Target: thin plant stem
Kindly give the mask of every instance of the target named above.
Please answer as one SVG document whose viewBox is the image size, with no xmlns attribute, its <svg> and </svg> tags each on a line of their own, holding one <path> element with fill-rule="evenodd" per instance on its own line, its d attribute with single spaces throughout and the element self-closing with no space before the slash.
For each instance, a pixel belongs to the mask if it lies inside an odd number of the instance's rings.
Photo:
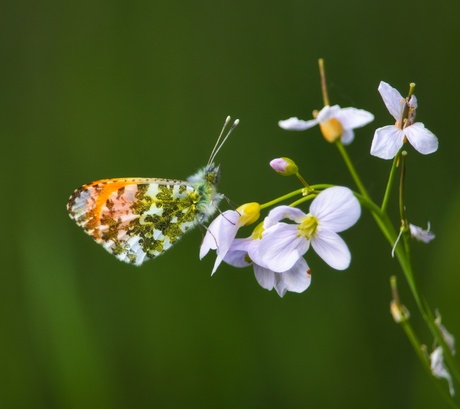
<svg viewBox="0 0 460 409">
<path fill-rule="evenodd" d="M 320 76 L 321 84 L 322 94 L 324 106 L 329 106 L 330 104 L 328 94 L 326 77 L 325 70 L 324 60 L 325 59 L 321 58 L 318 61 Z"/>
<path fill-rule="evenodd" d="M 405 205 L 405 186 L 406 164 L 406 158 L 407 152 L 402 150 L 400 157 L 401 161 L 400 181 L 399 192 L 399 201 L 400 217 L 403 229 L 407 229 L 407 221 Z"/>
<path fill-rule="evenodd" d="M 391 193 L 391 191 L 395 177 L 396 173 L 396 168 L 398 167 L 399 157 L 399 152 L 395 157 L 393 161 L 391 169 L 384 196 L 382 202 L 381 209 L 384 213 L 387 209 Z"/>
<path fill-rule="evenodd" d="M 260 205 L 261 209 L 262 209 L 273 206 L 273 205 L 285 200 L 289 199 L 300 194 L 304 193 L 306 189 L 305 188 L 301 188 L 289 193 L 270 201 Z"/>
<path fill-rule="evenodd" d="M 346 149 L 339 138 L 335 143 L 353 179 L 361 194 L 369 200 L 371 199 L 355 168 L 350 158 Z"/>
</svg>

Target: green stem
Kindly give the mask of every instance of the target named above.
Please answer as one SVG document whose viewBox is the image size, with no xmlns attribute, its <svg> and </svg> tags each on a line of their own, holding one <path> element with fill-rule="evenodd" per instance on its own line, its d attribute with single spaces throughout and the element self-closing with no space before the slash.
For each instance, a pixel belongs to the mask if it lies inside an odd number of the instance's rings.
<svg viewBox="0 0 460 409">
<path fill-rule="evenodd" d="M 272 206 L 280 202 L 284 201 L 300 194 L 304 196 L 294 203 L 300 202 L 301 203 L 307 200 L 311 200 L 310 199 L 315 196 L 308 196 L 307 197 L 308 193 L 312 193 L 317 194 L 319 190 L 323 190 L 327 188 L 335 186 L 331 184 L 317 184 L 309 186 L 308 188 L 301 188 L 284 195 L 265 203 L 260 205 L 261 209 L 267 208 Z M 289 205 L 293 206 L 294 204 Z M 308 197 L 308 199 L 305 198 Z"/>
<path fill-rule="evenodd" d="M 436 378 L 432 375 L 430 365 L 427 359 L 426 355 L 420 346 L 421 344 L 416 335 L 409 321 L 406 320 L 400 323 L 400 324 L 411 344 L 423 366 L 433 380 L 439 392 L 443 397 L 447 403 L 449 403 L 450 407 L 458 409 L 459 407 L 455 402 L 447 391 L 444 385 L 442 385 L 440 379 Z"/>
<path fill-rule="evenodd" d="M 327 88 L 327 84 L 325 71 L 324 60 L 325 59 L 321 58 L 318 61 L 319 68 L 320 74 L 321 85 L 323 100 L 324 106 L 328 106 L 330 105 Z"/>
<path fill-rule="evenodd" d="M 273 206 L 274 205 L 280 202 L 291 198 L 300 194 L 302 194 L 305 192 L 305 188 L 301 188 L 277 198 L 273 200 L 260 205 L 261 210 L 262 209 Z"/>
<path fill-rule="evenodd" d="M 402 225 L 402 229 L 407 229 L 407 221 L 405 205 L 405 185 L 406 163 L 406 156 L 407 154 L 404 150 L 400 155 L 401 161 L 400 185 L 399 188 L 399 200 L 400 218 Z"/>
<path fill-rule="evenodd" d="M 421 294 L 412 269 L 412 265 L 410 259 L 410 246 L 406 242 L 410 240 L 410 234 L 403 234 L 403 243 L 398 243 L 395 248 L 395 254 L 411 291 L 420 313 L 428 328 L 438 344 L 443 348 L 445 362 L 451 371 L 452 376 L 460 383 L 460 373 L 451 352 L 444 339 L 439 328 L 435 323 L 435 317 L 430 308 L 427 302 Z M 397 234 L 387 214 L 380 209 L 375 203 L 362 195 L 354 194 L 359 199 L 360 203 L 370 211 L 376 223 L 392 247 L 397 239 Z"/>
<path fill-rule="evenodd" d="M 352 177 L 361 194 L 369 200 L 371 199 L 361 180 L 350 158 L 346 149 L 339 138 L 335 143 Z"/>
<path fill-rule="evenodd" d="M 399 157 L 399 152 L 395 157 L 393 161 L 392 166 L 387 184 L 384 196 L 381 207 L 382 212 L 386 212 L 388 205 L 389 200 L 391 193 L 391 191 L 396 173 L 396 169 L 398 165 Z"/>
</svg>

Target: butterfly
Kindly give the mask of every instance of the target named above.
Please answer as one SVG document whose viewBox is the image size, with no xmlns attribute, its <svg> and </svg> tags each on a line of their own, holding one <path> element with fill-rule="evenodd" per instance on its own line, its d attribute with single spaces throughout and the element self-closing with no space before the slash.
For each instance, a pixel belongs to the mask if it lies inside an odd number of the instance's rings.
<svg viewBox="0 0 460 409">
<path fill-rule="evenodd" d="M 214 164 L 214 158 L 240 120 L 236 120 L 222 140 L 225 129 L 232 119 L 228 116 L 211 154 L 208 163 L 185 181 L 172 179 L 150 178 L 119 178 L 99 180 L 82 186 L 74 191 L 67 204 L 67 209 L 70 216 L 85 232 L 121 261 L 137 265 L 160 255 L 176 243 L 186 232 L 208 220 L 216 211 L 220 202 L 224 196 L 216 190 L 220 175 L 220 166 Z"/>
</svg>

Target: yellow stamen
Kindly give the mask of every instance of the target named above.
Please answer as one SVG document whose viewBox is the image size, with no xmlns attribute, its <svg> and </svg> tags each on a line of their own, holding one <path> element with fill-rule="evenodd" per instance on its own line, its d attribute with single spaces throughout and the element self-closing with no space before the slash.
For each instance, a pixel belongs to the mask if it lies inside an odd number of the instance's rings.
<svg viewBox="0 0 460 409">
<path fill-rule="evenodd" d="M 262 235 L 264 231 L 264 229 L 263 222 L 262 222 L 258 224 L 251 235 L 251 239 L 255 240 L 260 239 L 262 239 Z"/>
<path fill-rule="evenodd" d="M 315 235 L 317 229 L 318 223 L 318 219 L 310 214 L 308 214 L 302 221 L 299 225 L 298 227 L 299 233 L 298 231 L 298 236 L 303 236 L 308 239 L 309 239 Z"/>
</svg>

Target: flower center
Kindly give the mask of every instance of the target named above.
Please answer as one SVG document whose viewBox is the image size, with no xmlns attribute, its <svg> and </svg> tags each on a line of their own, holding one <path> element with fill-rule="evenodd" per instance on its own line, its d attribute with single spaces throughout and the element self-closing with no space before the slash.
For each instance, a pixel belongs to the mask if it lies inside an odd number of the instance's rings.
<svg viewBox="0 0 460 409">
<path fill-rule="evenodd" d="M 303 236 L 307 239 L 309 239 L 315 235 L 316 233 L 317 228 L 318 224 L 318 219 L 314 216 L 310 214 L 308 214 L 302 221 L 298 226 L 298 236 Z"/>
<path fill-rule="evenodd" d="M 324 121 L 319 124 L 321 132 L 326 140 L 331 143 L 335 141 L 342 136 L 344 130 L 342 124 L 338 119 L 334 118 L 329 119 Z"/>
</svg>

